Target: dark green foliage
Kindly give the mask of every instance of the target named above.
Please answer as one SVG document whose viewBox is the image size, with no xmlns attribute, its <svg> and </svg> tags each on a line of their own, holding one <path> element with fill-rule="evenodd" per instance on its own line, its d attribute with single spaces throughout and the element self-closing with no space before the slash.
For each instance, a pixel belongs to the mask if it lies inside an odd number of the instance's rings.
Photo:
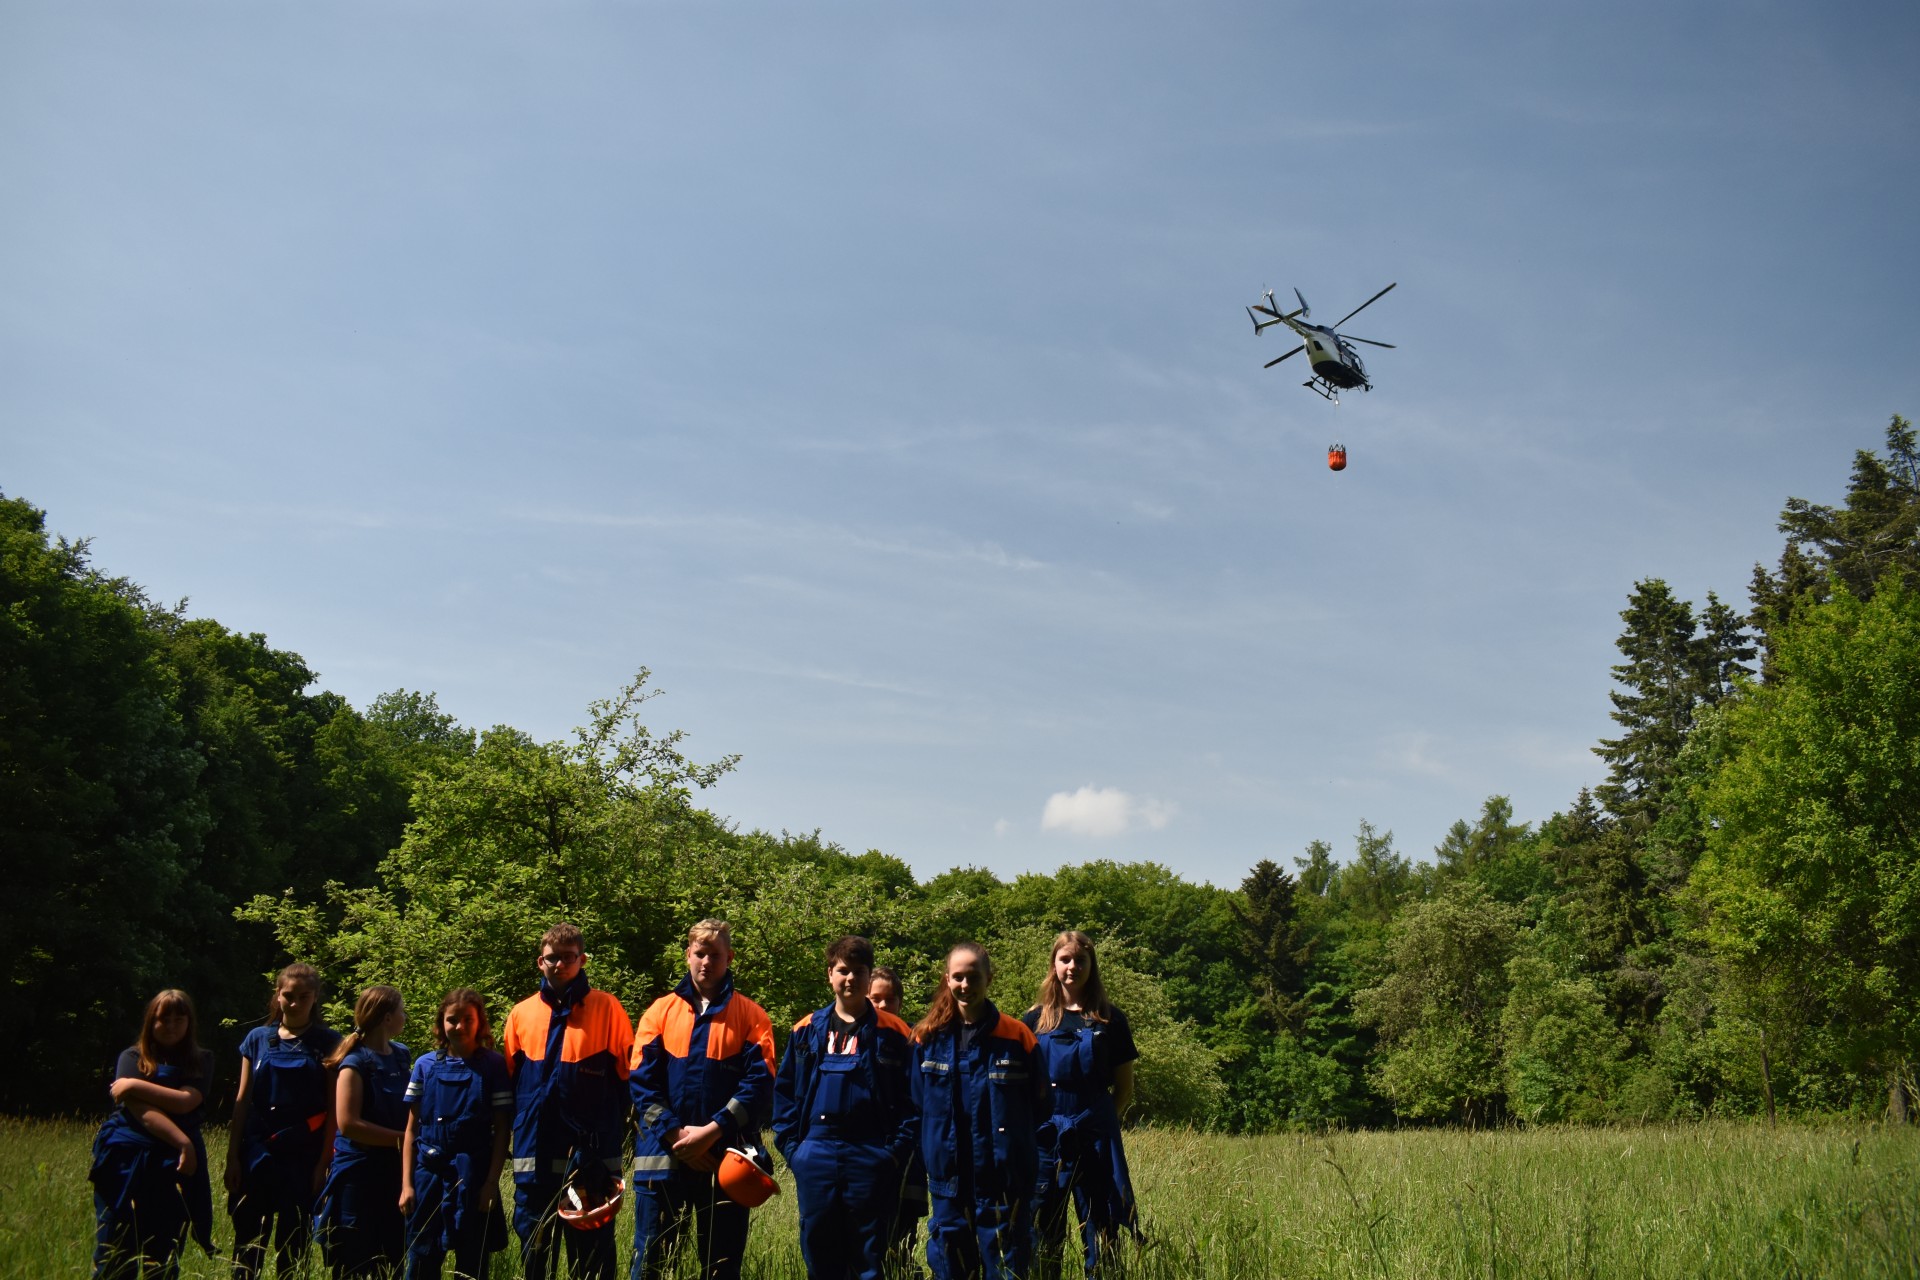
<svg viewBox="0 0 1920 1280">
<path fill-rule="evenodd" d="M 1838 582 L 1858 599 L 1869 599 L 1888 573 L 1909 588 L 1920 587 L 1920 448 L 1912 422 L 1895 414 L 1886 431 L 1886 458 L 1864 449 L 1856 452 L 1844 506 L 1834 507 L 1790 496 L 1777 526 L 1788 538 L 1776 571 L 1769 572 L 1756 563 L 1750 590 L 1752 609 L 1750 619 L 1766 650 L 1765 673 L 1772 680 L 1775 637 L 1782 633 L 1800 608 L 1829 599 L 1832 582 Z"/>
<path fill-rule="evenodd" d="M 1550 892 L 1553 882 L 1551 870 L 1540 856 L 1539 845 L 1529 824 L 1512 822 L 1512 802 L 1505 796 L 1491 796 L 1485 801 L 1479 819 L 1470 827 L 1464 819 L 1455 822 L 1435 852 L 1438 879 L 1470 878 L 1480 883 L 1497 899 L 1515 906 Z"/>
<path fill-rule="evenodd" d="M 1518 909 L 1496 902 L 1471 880 L 1450 882 L 1436 897 L 1410 905 L 1394 923 L 1389 936 L 1385 970 L 1378 983 L 1355 993 L 1354 1006 L 1360 1021 L 1378 1030 L 1381 1051 L 1373 1071 L 1378 1085 L 1401 1114 L 1416 1118 L 1456 1118 L 1473 1123 L 1495 1117 L 1504 1100 L 1500 1027 L 1509 986 L 1508 963 L 1514 953 L 1520 920 Z"/>
<path fill-rule="evenodd" d="M 315 677 L 298 656 L 151 602 L 137 586 L 92 569 L 85 544 L 49 538 L 42 513 L 21 500 L 0 498 L 0 802 L 9 869 L 9 893 L 0 908 L 0 962 L 8 976 L 5 1007 L 25 1046 L 0 1065 L 0 1106 L 50 1108 L 93 1105 L 100 1096 L 100 1075 L 136 1028 L 137 1010 L 161 986 L 178 985 L 196 993 L 208 1042 L 228 1043 L 265 1001 L 261 973 L 284 960 L 270 936 L 233 920 L 234 902 L 271 890 L 316 897 L 327 880 L 362 886 L 408 821 L 409 761 L 400 717 L 362 718 L 335 695 L 308 693 Z"/>
<path fill-rule="evenodd" d="M 1597 796 L 1611 814 L 1629 823 L 1635 835 L 1657 819 L 1665 802 L 1675 763 L 1700 707 L 1714 705 L 1730 694 L 1754 653 L 1740 619 L 1711 593 L 1697 623 L 1691 605 L 1675 597 L 1665 582 L 1656 578 L 1639 582 L 1621 616 L 1627 627 L 1616 642 L 1626 661 L 1612 668 L 1616 681 L 1625 688 L 1609 693 L 1614 709 L 1610 717 L 1624 729 L 1619 739 L 1604 739 L 1595 750 L 1609 765 L 1608 779 L 1597 788 Z"/>
<path fill-rule="evenodd" d="M 175 709 L 178 685 L 149 619 L 151 607 L 135 586 L 93 570 L 85 542 L 49 541 L 42 512 L 17 499 L 0 498 L 0 814 L 4 814 L 8 890 L 0 899 L 0 972 L 5 973 L 4 1014 L 15 1039 L 13 1051 L 0 1057 L 0 1105 L 10 1109 L 71 1103 L 75 1063 L 103 1066 L 126 1038 L 125 1021 L 163 975 L 181 974 L 185 957 L 173 943 L 172 916 L 192 893 L 196 849 L 209 820 L 194 786 L 204 764 Z"/>
<path fill-rule="evenodd" d="M 1275 1032 L 1294 1026 L 1300 1014 L 1307 968 L 1313 949 L 1300 920 L 1294 879 L 1270 860 L 1261 860 L 1241 883 L 1239 901 L 1229 905 L 1239 929 L 1242 943 L 1253 970 L 1254 995 L 1265 1025 Z"/>
<path fill-rule="evenodd" d="M 1802 1058 L 1824 1056 L 1846 1068 L 1871 1074 L 1905 1074 L 1920 1050 L 1920 806 L 1920 597 L 1891 570 L 1868 601 L 1840 585 L 1827 603 L 1803 611 L 1776 641 L 1777 678 L 1728 712 L 1729 759 L 1703 786 L 1702 803 L 1714 820 L 1693 879 L 1709 910 L 1707 936 L 1733 979 L 1729 991 L 1762 1031 L 1771 1026 L 1777 1043 L 1798 1036 Z"/>
</svg>

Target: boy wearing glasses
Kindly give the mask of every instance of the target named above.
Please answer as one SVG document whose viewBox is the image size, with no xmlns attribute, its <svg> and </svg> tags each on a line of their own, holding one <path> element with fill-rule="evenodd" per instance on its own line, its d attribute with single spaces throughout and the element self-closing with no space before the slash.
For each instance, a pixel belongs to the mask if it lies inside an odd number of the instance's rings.
<svg viewBox="0 0 1920 1280">
<path fill-rule="evenodd" d="M 565 1242 L 568 1274 L 591 1280 L 615 1280 L 615 1234 L 609 1227 L 579 1230 L 556 1216 L 569 1183 L 586 1198 L 605 1199 L 622 1179 L 621 1153 L 628 1109 L 625 1084 L 633 1038 L 632 1022 L 618 998 L 590 986 L 584 969 L 585 955 L 581 930 L 563 921 L 540 938 L 538 991 L 512 1008 L 500 1042 L 515 1089 L 511 1166 L 515 1185 L 514 1227 L 521 1241 L 526 1280 L 550 1280 L 558 1237 Z"/>
</svg>

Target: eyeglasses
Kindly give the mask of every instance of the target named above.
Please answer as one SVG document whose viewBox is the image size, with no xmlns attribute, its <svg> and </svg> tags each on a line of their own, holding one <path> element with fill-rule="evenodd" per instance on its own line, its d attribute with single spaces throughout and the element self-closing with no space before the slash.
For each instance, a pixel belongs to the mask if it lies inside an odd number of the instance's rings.
<svg viewBox="0 0 1920 1280">
<path fill-rule="evenodd" d="M 539 967 L 553 968 L 564 967 L 569 964 L 584 961 L 585 953 L 562 953 L 541 955 L 536 962 Z"/>
</svg>

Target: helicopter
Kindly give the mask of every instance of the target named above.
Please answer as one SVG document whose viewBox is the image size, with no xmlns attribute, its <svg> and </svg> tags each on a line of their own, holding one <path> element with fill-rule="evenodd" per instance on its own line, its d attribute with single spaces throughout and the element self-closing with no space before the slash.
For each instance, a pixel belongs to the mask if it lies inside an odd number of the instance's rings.
<svg viewBox="0 0 1920 1280">
<path fill-rule="evenodd" d="M 1281 323 L 1305 340 L 1299 345 L 1262 367 L 1270 368 L 1304 350 L 1308 351 L 1312 375 L 1303 385 L 1336 405 L 1340 390 L 1372 389 L 1365 367 L 1352 342 L 1393 349 L 1396 345 L 1337 333 L 1338 327 L 1397 286 L 1395 281 L 1329 327 L 1305 322 L 1311 311 L 1299 289 L 1294 289 L 1299 308 L 1283 314 L 1277 310 L 1272 289 L 1264 291 L 1265 304 L 1246 307 L 1256 334 Z"/>
</svg>

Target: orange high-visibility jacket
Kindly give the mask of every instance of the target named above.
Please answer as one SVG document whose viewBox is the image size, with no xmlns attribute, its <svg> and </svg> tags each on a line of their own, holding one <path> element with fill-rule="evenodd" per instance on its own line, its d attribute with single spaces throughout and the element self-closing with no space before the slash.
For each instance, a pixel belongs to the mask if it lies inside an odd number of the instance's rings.
<svg viewBox="0 0 1920 1280">
<path fill-rule="evenodd" d="M 583 975 L 558 1003 L 544 991 L 519 1002 L 508 1015 L 501 1043 L 516 1090 L 511 1169 L 517 1182 L 530 1182 L 564 1176 L 576 1155 L 599 1160 L 617 1174 L 628 1112 L 624 1085 L 633 1038 L 632 1022 L 618 998 L 587 986 Z"/>
<path fill-rule="evenodd" d="M 701 1014 L 698 994 L 687 977 L 674 992 L 655 1001 L 642 1015 L 632 1049 L 629 1085 L 638 1125 L 635 1147 L 634 1175 L 636 1182 L 660 1181 L 672 1175 L 673 1162 L 665 1135 L 684 1126 L 716 1122 L 721 1126 L 721 1147 L 758 1146 L 760 1128 L 770 1121 L 776 1056 L 768 1016 L 758 1004 L 733 990 L 730 977 L 721 995 Z"/>
</svg>

